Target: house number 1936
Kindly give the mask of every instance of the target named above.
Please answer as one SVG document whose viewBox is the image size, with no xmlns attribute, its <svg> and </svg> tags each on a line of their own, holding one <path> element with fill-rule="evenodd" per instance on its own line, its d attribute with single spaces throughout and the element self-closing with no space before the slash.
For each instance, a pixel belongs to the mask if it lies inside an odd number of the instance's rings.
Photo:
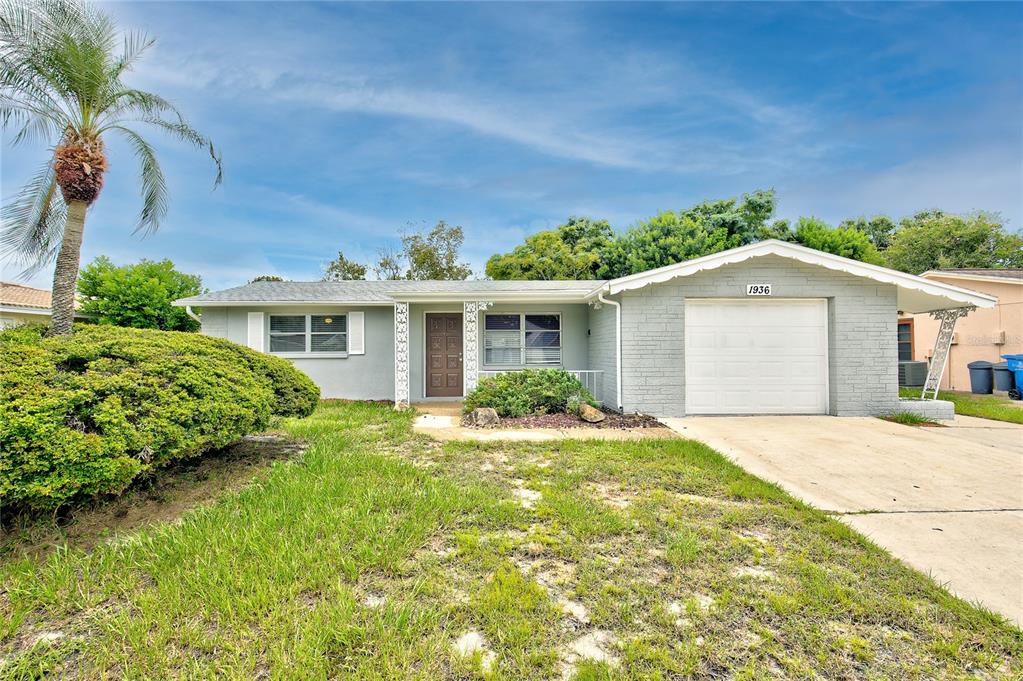
<svg viewBox="0 0 1023 681">
<path fill-rule="evenodd" d="M 747 284 L 746 293 L 749 296 L 768 296 L 772 295 L 772 288 L 771 284 Z"/>
</svg>

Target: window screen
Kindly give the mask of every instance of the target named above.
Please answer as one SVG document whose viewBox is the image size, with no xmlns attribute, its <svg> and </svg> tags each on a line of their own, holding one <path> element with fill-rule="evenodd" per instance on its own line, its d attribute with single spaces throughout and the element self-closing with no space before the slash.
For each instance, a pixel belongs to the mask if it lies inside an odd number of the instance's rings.
<svg viewBox="0 0 1023 681">
<path fill-rule="evenodd" d="M 270 315 L 270 339 L 269 348 L 270 352 L 306 352 L 306 315 Z"/>
<path fill-rule="evenodd" d="M 269 348 L 270 352 L 288 353 L 346 353 L 348 348 L 347 315 L 342 313 L 331 315 L 270 315 L 270 337 Z"/>
<path fill-rule="evenodd" d="M 484 366 L 514 366 L 529 365 L 552 366 L 561 365 L 561 339 L 560 314 L 490 314 L 485 316 L 484 333 Z"/>
</svg>

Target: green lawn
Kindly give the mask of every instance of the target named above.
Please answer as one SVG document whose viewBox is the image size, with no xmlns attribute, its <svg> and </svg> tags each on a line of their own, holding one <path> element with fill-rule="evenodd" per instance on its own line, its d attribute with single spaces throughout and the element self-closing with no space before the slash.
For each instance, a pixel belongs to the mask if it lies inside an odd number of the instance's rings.
<svg viewBox="0 0 1023 681">
<path fill-rule="evenodd" d="M 962 392 L 939 391 L 938 399 L 952 401 L 955 405 L 955 412 L 962 415 L 1023 424 L 1023 402 L 1010 400 L 1004 397 L 992 395 L 980 395 Z M 900 397 L 920 397 L 921 389 L 917 388 L 900 388 Z"/>
<path fill-rule="evenodd" d="M 8 556 L 1 569 L 0 677 L 153 678 L 368 678 L 661 678 L 1018 678 L 1023 672 L 1023 633 L 995 616 L 955 599 L 925 576 L 910 570 L 841 523 L 745 473 L 702 444 L 674 439 L 629 442 L 565 441 L 550 444 L 438 443 L 411 434 L 411 416 L 380 405 L 325 403 L 309 419 L 285 421 L 281 427 L 310 444 L 300 460 L 275 464 L 249 486 L 175 522 L 136 532 L 87 552 L 71 548 L 38 558 Z"/>
</svg>

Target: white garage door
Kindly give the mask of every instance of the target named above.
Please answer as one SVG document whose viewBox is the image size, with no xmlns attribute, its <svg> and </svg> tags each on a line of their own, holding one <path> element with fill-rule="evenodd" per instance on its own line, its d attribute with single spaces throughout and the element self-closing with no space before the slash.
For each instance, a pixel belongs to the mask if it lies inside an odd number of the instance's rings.
<svg viewBox="0 0 1023 681">
<path fill-rule="evenodd" d="M 687 299 L 685 305 L 685 324 L 686 414 L 823 414 L 828 410 L 827 301 L 818 299 L 736 300 Z"/>
</svg>

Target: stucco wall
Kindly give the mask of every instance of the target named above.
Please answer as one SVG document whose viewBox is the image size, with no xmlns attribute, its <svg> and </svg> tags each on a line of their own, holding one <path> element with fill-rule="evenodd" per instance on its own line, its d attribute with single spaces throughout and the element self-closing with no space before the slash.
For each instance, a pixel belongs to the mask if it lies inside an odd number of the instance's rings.
<svg viewBox="0 0 1023 681">
<path fill-rule="evenodd" d="M 977 309 L 958 321 L 956 327 L 956 343 L 951 346 L 946 370 L 941 385 L 942 389 L 969 391 L 970 385 L 967 364 L 979 360 L 1002 363 L 1001 354 L 1023 354 L 1023 285 L 1010 283 L 951 278 L 929 275 L 928 279 L 998 296 L 998 304 L 992 309 Z M 912 315 L 914 322 L 914 360 L 928 360 L 932 356 L 939 323 L 926 314 Z M 1004 331 L 1004 343 L 998 343 L 1001 339 Z"/>
<path fill-rule="evenodd" d="M 746 283 L 772 283 L 774 298 L 828 298 L 829 335 L 829 413 L 845 417 L 890 413 L 897 405 L 896 287 L 815 266 L 803 265 L 775 256 L 767 256 L 623 294 L 623 399 L 625 411 L 638 411 L 659 416 L 685 416 L 684 333 L 685 297 L 745 298 Z"/>
<path fill-rule="evenodd" d="M 361 307 L 343 307 L 275 306 L 271 308 L 245 307 L 202 307 L 202 333 L 225 338 L 242 345 L 247 345 L 248 312 L 264 312 L 264 341 L 269 331 L 269 314 L 336 314 L 356 310 L 364 311 L 365 354 L 340 358 L 328 357 L 288 358 L 294 365 L 312 378 L 321 387 L 321 396 L 325 398 L 388 400 L 394 398 L 393 331 L 393 308 L 389 306 Z"/>
<path fill-rule="evenodd" d="M 0 330 L 26 324 L 50 324 L 50 314 L 27 313 L 13 310 L 0 311 Z"/>
</svg>

